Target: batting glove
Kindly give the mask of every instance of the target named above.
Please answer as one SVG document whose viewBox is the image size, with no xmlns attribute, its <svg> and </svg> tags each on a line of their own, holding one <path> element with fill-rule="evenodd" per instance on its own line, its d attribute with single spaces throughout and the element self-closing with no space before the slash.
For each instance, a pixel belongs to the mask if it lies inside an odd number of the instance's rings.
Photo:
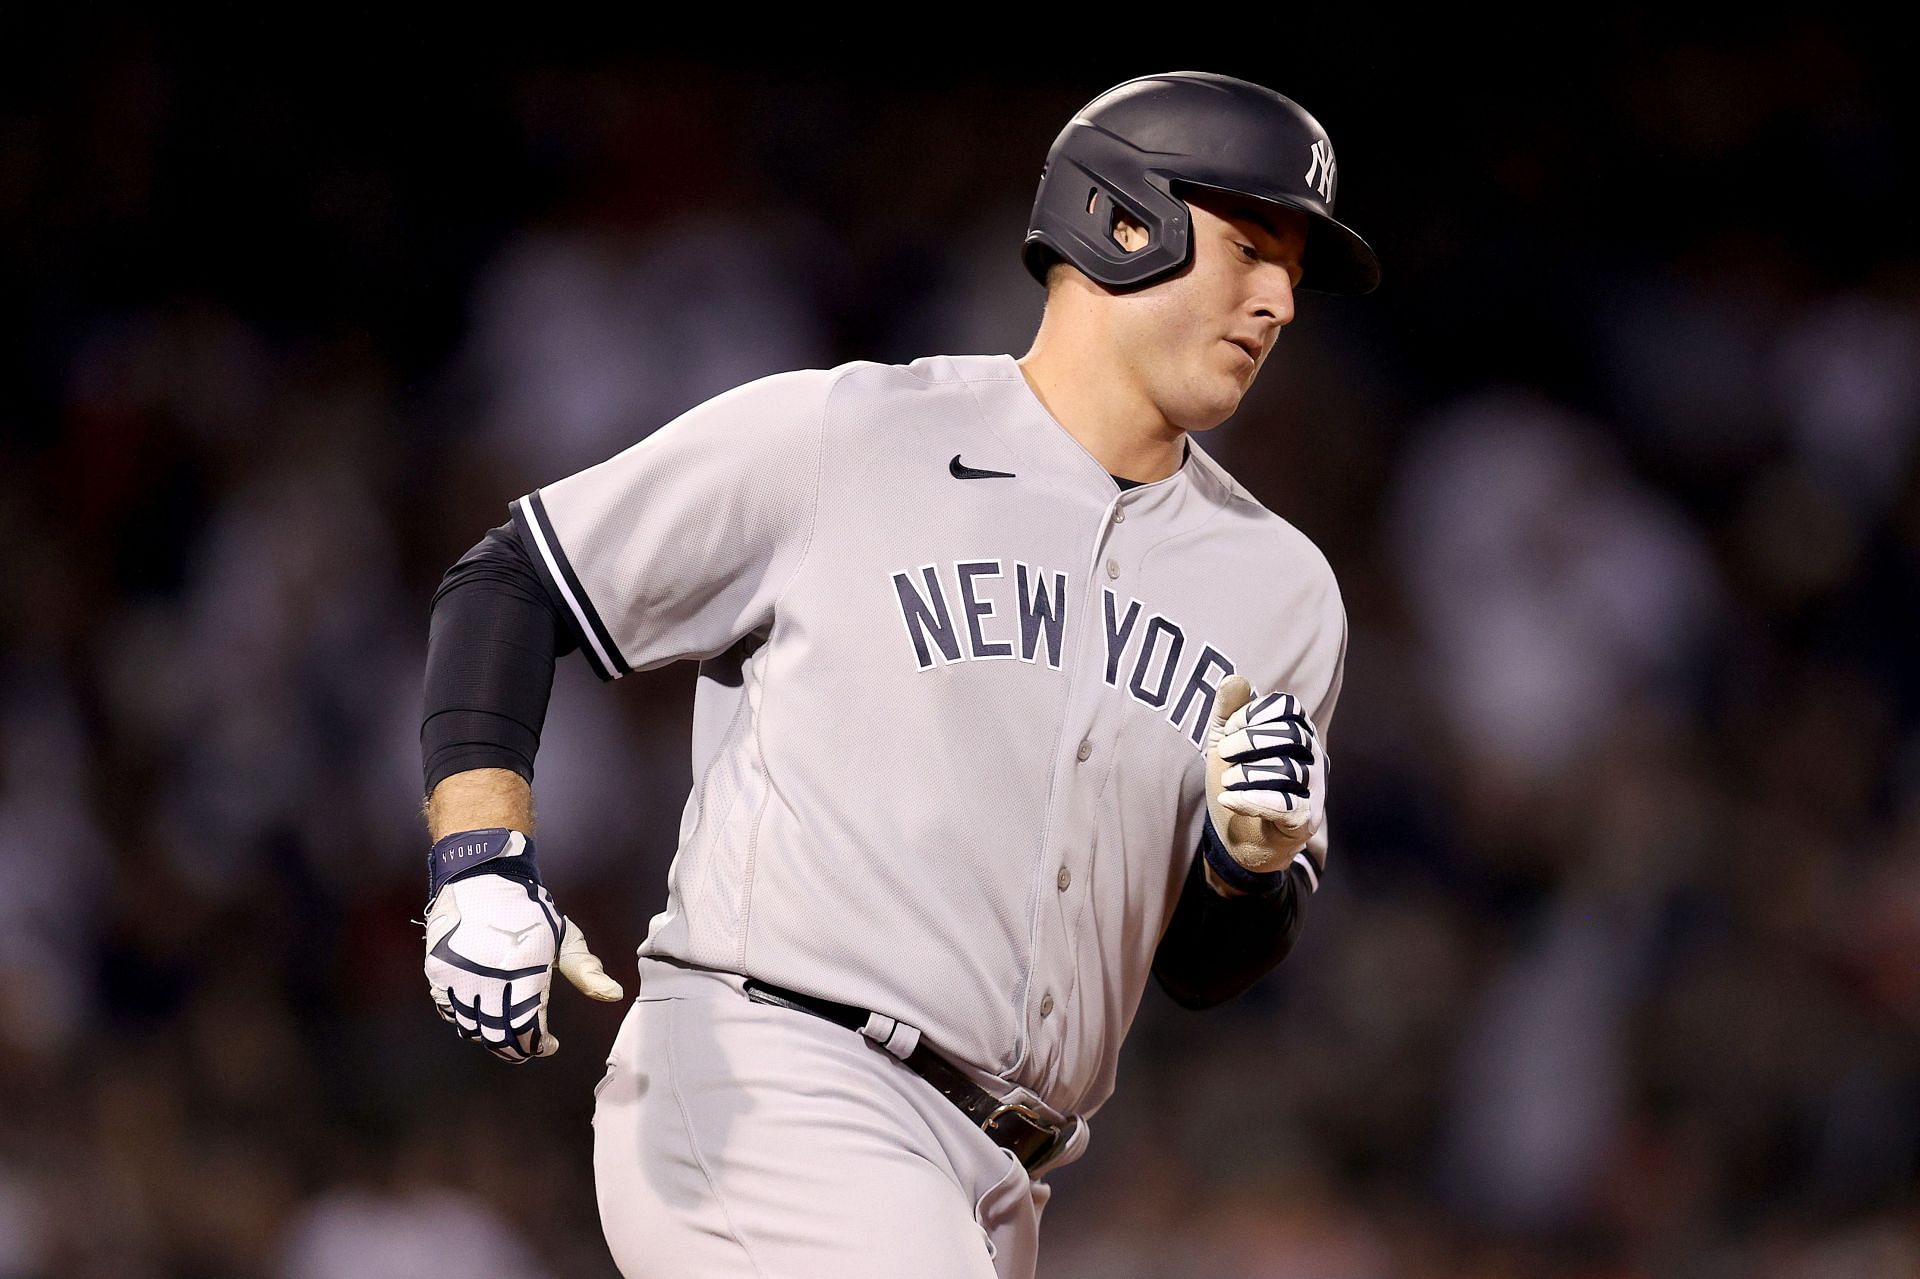
<svg viewBox="0 0 1920 1279">
<path fill-rule="evenodd" d="M 424 970 L 438 1013 L 461 1037 L 478 1043 L 506 1061 L 518 1063 L 556 1053 L 560 1041 L 548 1030 L 546 1010 L 555 967 L 578 989 L 596 1000 L 615 1001 L 624 993 L 591 952 L 578 926 L 561 914 L 539 878 L 532 845 L 521 833 L 498 828 L 454 834 L 433 845 Z"/>
<path fill-rule="evenodd" d="M 1234 869 L 1263 874 L 1283 871 L 1291 861 L 1300 861 L 1316 888 L 1323 869 L 1306 846 L 1323 825 L 1325 757 L 1316 728 L 1295 695 L 1277 691 L 1253 701 L 1251 686 L 1243 676 L 1230 675 L 1220 683 L 1206 739 L 1207 810 L 1215 843 L 1229 855 L 1233 865 L 1220 867 L 1229 883 L 1235 883 Z"/>
</svg>

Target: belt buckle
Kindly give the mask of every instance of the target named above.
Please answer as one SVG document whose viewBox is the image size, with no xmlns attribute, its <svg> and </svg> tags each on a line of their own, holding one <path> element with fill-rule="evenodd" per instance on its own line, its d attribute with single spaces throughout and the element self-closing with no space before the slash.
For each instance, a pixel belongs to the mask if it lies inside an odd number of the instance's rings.
<svg viewBox="0 0 1920 1279">
<path fill-rule="evenodd" d="M 999 1102 L 995 1108 L 981 1123 L 982 1129 L 991 1129 L 996 1126 L 1002 1116 L 1008 1113 L 1015 1113 L 1035 1126 L 1052 1131 L 1058 1131 L 1039 1112 L 1022 1102 Z"/>
<path fill-rule="evenodd" d="M 1031 1171 L 1058 1149 L 1069 1129 L 1049 1122 L 1035 1109 L 1020 1102 L 1000 1102 L 990 1114 L 981 1122 L 980 1127 L 992 1137 L 1003 1116 L 1010 1114 L 1016 1115 L 1044 1137 L 1042 1144 L 1028 1156 L 1009 1146 L 1025 1168 Z"/>
</svg>

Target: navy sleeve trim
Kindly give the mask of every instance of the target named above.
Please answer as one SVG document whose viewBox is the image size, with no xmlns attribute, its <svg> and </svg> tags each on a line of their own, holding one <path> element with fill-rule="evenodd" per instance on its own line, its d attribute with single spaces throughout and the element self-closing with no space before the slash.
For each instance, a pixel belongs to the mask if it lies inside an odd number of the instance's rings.
<svg viewBox="0 0 1920 1279">
<path fill-rule="evenodd" d="M 603 680 L 616 679 L 632 671 L 598 613 L 568 559 L 555 532 L 538 490 L 511 503 L 513 516 L 526 543 L 534 549 L 533 562 L 543 584 L 556 599 L 563 603 L 581 648 L 596 674 Z"/>
</svg>

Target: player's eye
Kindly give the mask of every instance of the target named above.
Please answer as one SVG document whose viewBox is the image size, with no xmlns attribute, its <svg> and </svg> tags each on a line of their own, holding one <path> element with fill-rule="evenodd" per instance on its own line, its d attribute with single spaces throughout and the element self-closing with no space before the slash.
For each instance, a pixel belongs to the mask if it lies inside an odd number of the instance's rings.
<svg viewBox="0 0 1920 1279">
<path fill-rule="evenodd" d="M 1236 242 L 1238 247 L 1243 253 L 1247 261 L 1251 262 L 1255 262 L 1259 260 L 1259 254 L 1257 249 L 1253 246 L 1249 244 Z"/>
</svg>

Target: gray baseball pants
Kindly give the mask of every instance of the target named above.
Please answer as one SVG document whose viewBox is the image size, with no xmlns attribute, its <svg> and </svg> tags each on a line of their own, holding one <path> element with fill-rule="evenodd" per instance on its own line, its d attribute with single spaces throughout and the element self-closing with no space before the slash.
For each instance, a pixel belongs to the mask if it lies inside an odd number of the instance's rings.
<svg viewBox="0 0 1920 1279">
<path fill-rule="evenodd" d="M 748 1000 L 740 977 L 642 957 L 639 990 L 609 1055 L 607 1074 L 596 1090 L 594 1166 L 600 1219 L 614 1260 L 626 1279 L 749 1276 L 765 1279 L 1033 1279 L 1038 1225 L 1050 1191 L 919 1076 L 854 1032 L 810 1014 Z"/>
</svg>

